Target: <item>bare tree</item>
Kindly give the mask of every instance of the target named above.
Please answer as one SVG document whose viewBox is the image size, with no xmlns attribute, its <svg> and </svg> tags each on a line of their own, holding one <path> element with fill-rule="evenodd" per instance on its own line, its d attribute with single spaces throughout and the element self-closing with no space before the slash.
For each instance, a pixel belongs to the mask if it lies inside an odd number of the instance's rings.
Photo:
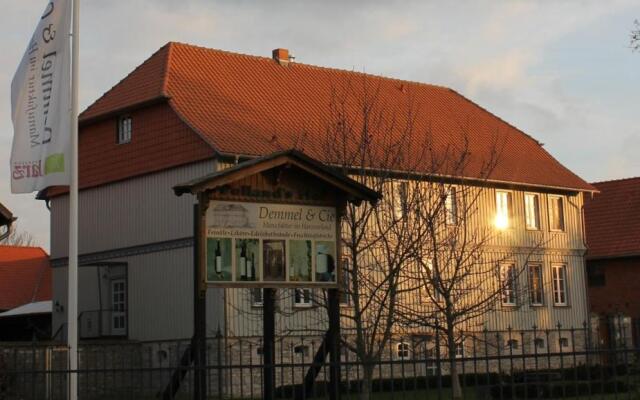
<svg viewBox="0 0 640 400">
<path fill-rule="evenodd" d="M 630 36 L 630 44 L 633 51 L 640 51 L 640 21 L 636 20 L 634 21 L 635 27 L 636 28 L 632 30 Z"/>
<path fill-rule="evenodd" d="M 23 230 L 19 230 L 17 224 L 14 222 L 10 227 L 10 232 L 8 236 L 4 239 L 0 241 L 0 245 L 4 245 L 23 246 L 27 247 L 38 246 L 37 242 L 33 236 L 28 232 Z"/>
<path fill-rule="evenodd" d="M 393 191 L 400 189 L 394 182 L 403 170 L 413 170 L 415 161 L 420 157 L 408 158 L 410 145 L 420 147 L 420 136 L 414 133 L 414 108 L 410 100 L 405 110 L 398 111 L 389 109 L 380 94 L 381 88 L 376 78 L 361 76 L 333 90 L 329 123 L 323 151 L 327 160 L 346 174 L 375 190 L 383 193 L 383 199 L 377 204 L 346 205 L 342 222 L 342 236 L 343 296 L 348 297 L 350 307 L 342 308 L 341 316 L 344 333 L 342 345 L 353 353 L 362 367 L 363 375 L 361 391 L 361 399 L 367 399 L 371 396 L 374 368 L 389 347 L 396 325 L 398 299 L 406 289 L 400 272 L 412 259 L 415 237 L 412 225 L 406 223 L 402 215 L 402 208 L 407 204 L 402 204 Z"/>
<path fill-rule="evenodd" d="M 483 155 L 474 154 L 469 150 L 468 130 L 462 125 L 457 142 L 429 154 L 430 174 L 419 180 L 408 181 L 408 219 L 417 237 L 413 244 L 415 252 L 412 267 L 403 269 L 404 281 L 411 282 L 412 293 L 401 300 L 398 311 L 405 326 L 412 327 L 429 328 L 437 333 L 436 337 L 443 336 L 452 380 L 453 398 L 462 398 L 457 365 L 457 351 L 463 340 L 462 332 L 470 327 L 483 324 L 488 313 L 496 311 L 499 304 L 520 304 L 526 291 L 518 289 L 518 278 L 526 273 L 529 256 L 539 249 L 542 243 L 536 240 L 518 254 L 503 250 L 492 250 L 502 231 L 495 225 L 507 226 L 512 218 L 511 193 L 505 192 L 503 207 L 506 214 L 498 215 L 496 221 L 487 219 L 486 206 L 492 194 L 487 182 L 499 161 L 502 148 L 499 136 L 495 136 L 494 142 Z M 462 180 L 474 163 L 476 180 L 472 182 Z M 523 262 L 513 263 L 514 258 L 524 258 Z"/>
<path fill-rule="evenodd" d="M 499 162 L 505 138 L 497 132 L 483 150 L 471 149 L 468 124 L 458 123 L 458 132 L 449 132 L 448 144 L 436 143 L 430 130 L 417 132 L 415 118 L 419 106 L 412 101 L 408 92 L 406 108 L 389 109 L 381 99 L 380 89 L 371 78 L 363 78 L 362 82 L 350 83 L 334 95 L 325 153 L 329 161 L 339 166 L 342 171 L 384 195 L 379 205 L 348 206 L 344 216 L 342 244 L 344 257 L 345 292 L 350 298 L 352 307 L 344 310 L 342 317 L 352 331 L 353 340 L 344 340 L 343 344 L 355 354 L 363 369 L 362 399 L 370 398 L 374 365 L 388 348 L 393 335 L 416 326 L 437 331 L 445 338 L 454 397 L 461 398 L 462 394 L 458 376 L 456 353 L 464 329 L 481 320 L 503 301 L 511 301 L 513 296 L 525 296 L 524 290 L 516 291 L 518 278 L 525 273 L 528 257 L 541 247 L 541 242 L 531 243 L 521 256 L 525 262 L 505 264 L 514 254 L 490 250 L 500 232 L 482 211 L 490 191 L 489 179 Z M 471 175 L 474 181 L 464 180 Z"/>
</svg>

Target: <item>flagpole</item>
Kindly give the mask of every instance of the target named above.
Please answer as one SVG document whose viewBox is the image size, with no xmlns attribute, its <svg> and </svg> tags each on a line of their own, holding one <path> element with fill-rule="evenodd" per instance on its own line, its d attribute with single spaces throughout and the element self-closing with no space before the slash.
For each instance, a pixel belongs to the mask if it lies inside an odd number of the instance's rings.
<svg viewBox="0 0 640 400">
<path fill-rule="evenodd" d="M 79 0 L 73 0 L 72 19 L 72 60 L 71 83 L 71 175 L 69 211 L 68 295 L 68 310 L 67 314 L 68 322 L 68 328 L 67 333 L 70 375 L 69 373 L 69 400 L 77 400 L 78 392 L 78 377 L 77 373 L 78 367 L 78 87 L 79 67 L 78 63 L 79 57 Z"/>
</svg>

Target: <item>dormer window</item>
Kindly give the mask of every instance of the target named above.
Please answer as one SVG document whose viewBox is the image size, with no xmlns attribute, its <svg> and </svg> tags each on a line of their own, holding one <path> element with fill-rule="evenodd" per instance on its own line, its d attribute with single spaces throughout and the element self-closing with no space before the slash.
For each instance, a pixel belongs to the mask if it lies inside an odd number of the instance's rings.
<svg viewBox="0 0 640 400">
<path fill-rule="evenodd" d="M 118 119 L 118 130 L 117 143 L 121 144 L 130 143 L 132 136 L 132 118 L 129 116 L 123 116 Z"/>
</svg>

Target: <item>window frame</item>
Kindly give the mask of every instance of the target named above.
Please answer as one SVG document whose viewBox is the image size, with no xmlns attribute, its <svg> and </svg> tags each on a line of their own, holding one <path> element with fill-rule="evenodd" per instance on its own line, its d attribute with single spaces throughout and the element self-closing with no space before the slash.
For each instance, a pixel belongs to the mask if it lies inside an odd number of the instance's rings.
<svg viewBox="0 0 640 400">
<path fill-rule="evenodd" d="M 312 290 L 309 288 L 294 288 L 293 291 L 293 308 L 309 308 L 313 306 L 312 295 Z M 298 298 L 305 301 L 297 301 Z M 301 293 L 299 297 L 296 294 Z M 308 296 L 304 295 L 308 292 Z"/>
<path fill-rule="evenodd" d="M 572 350 L 572 342 L 569 336 L 565 334 L 560 333 L 557 339 L 556 343 L 559 352 L 566 352 L 564 351 L 571 352 Z M 563 340 L 565 340 L 567 345 L 566 347 L 561 345 Z"/>
<path fill-rule="evenodd" d="M 412 350 L 410 344 L 406 340 L 402 340 L 396 343 L 394 356 L 395 356 L 397 360 L 411 360 L 412 358 Z M 406 356 L 402 355 L 406 353 Z"/>
<path fill-rule="evenodd" d="M 347 257 L 342 257 L 340 260 L 340 271 L 341 275 L 340 277 L 339 294 L 339 305 L 342 307 L 349 307 L 353 306 L 352 301 L 352 297 L 350 291 L 350 282 L 351 278 L 350 274 L 347 269 L 350 264 L 350 259 Z"/>
<path fill-rule="evenodd" d="M 252 307 L 259 308 L 263 307 L 264 303 L 264 299 L 263 288 L 249 288 L 249 292 L 251 304 Z M 260 293 L 259 297 L 261 301 L 256 301 L 256 298 L 255 293 L 256 293 L 258 292 Z"/>
<path fill-rule="evenodd" d="M 396 221 L 403 221 L 407 219 L 409 211 L 409 181 L 405 180 L 395 180 L 391 182 L 392 198 L 393 199 L 392 204 L 394 219 Z"/>
<path fill-rule="evenodd" d="M 501 299 L 501 303 L 503 307 L 518 307 L 517 294 L 518 291 L 517 284 L 516 263 L 512 261 L 508 261 L 500 264 L 500 283 Z M 513 283 L 511 288 L 507 289 L 505 278 L 506 276 L 504 271 L 509 268 L 512 268 L 513 272 L 513 276 L 511 278 Z M 509 298 L 513 298 L 512 302 L 505 302 L 506 294 L 506 290 L 509 290 L 510 295 Z"/>
<path fill-rule="evenodd" d="M 548 350 L 547 346 L 547 342 L 544 337 L 534 337 L 532 344 L 533 348 L 533 352 L 536 353 L 541 350 L 545 350 L 544 351 Z M 537 344 L 542 342 L 542 346 L 538 347 Z"/>
<path fill-rule="evenodd" d="M 505 342 L 505 349 L 511 353 L 517 353 L 521 351 L 521 345 L 520 341 L 516 338 L 508 338 Z"/>
<path fill-rule="evenodd" d="M 565 307 L 569 306 L 568 295 L 568 279 L 567 268 L 566 264 L 562 263 L 555 263 L 551 265 L 552 271 L 552 283 L 553 305 L 557 307 Z M 558 270 L 562 271 L 562 276 L 557 277 L 563 279 L 557 279 L 556 274 L 557 269 Z M 563 297 L 563 301 L 558 301 L 561 293 Z M 560 280 L 562 283 L 562 288 L 558 287 Z"/>
<path fill-rule="evenodd" d="M 540 231 L 541 229 L 540 199 L 540 195 L 538 193 L 528 192 L 524 192 L 524 200 L 525 222 L 525 229 L 529 231 Z M 533 204 L 534 208 L 534 219 L 536 223 L 535 227 L 529 225 L 529 209 L 527 199 L 532 197 L 534 200 Z"/>
<path fill-rule="evenodd" d="M 566 232 L 565 211 L 565 206 L 564 208 L 565 200 L 563 195 L 548 195 L 547 204 L 548 202 L 549 231 L 554 232 Z M 560 228 L 554 228 L 553 209 L 554 200 L 558 200 L 560 201 L 556 204 L 560 204 L 561 211 L 559 214 L 559 218 Z"/>
<path fill-rule="evenodd" d="M 458 226 L 458 195 L 457 186 L 451 185 L 446 188 L 446 193 L 444 201 L 445 219 L 445 225 L 450 226 Z"/>
<path fill-rule="evenodd" d="M 465 356 L 465 340 L 463 339 L 458 343 L 456 343 L 455 350 L 454 349 L 455 354 L 455 358 L 464 358 Z"/>
<path fill-rule="evenodd" d="M 434 285 L 433 286 L 434 281 L 439 281 L 439 276 L 434 277 L 433 275 L 434 273 L 433 268 L 433 259 L 429 258 L 431 259 L 427 259 L 426 264 L 427 268 L 429 269 L 429 273 L 432 275 L 431 279 L 427 278 L 427 282 L 424 283 L 430 283 L 432 287 L 430 289 L 433 297 L 436 303 L 440 303 L 442 300 L 442 294 L 436 289 Z M 425 288 L 427 291 L 426 295 L 428 296 L 428 291 L 429 289 Z"/>
<path fill-rule="evenodd" d="M 506 219 L 507 223 L 504 229 L 512 229 L 515 227 L 514 218 L 514 198 L 513 191 L 509 190 L 501 189 L 495 189 L 495 218 L 494 223 L 498 220 L 502 214 L 499 205 L 499 194 L 506 194 Z"/>
<path fill-rule="evenodd" d="M 132 116 L 127 114 L 128 115 L 122 115 L 118 117 L 117 121 L 116 144 L 126 144 L 132 142 L 133 125 L 132 120 L 133 120 Z M 125 127 L 122 123 L 127 123 L 127 127 L 126 125 L 128 136 L 124 137 Z"/>
<path fill-rule="evenodd" d="M 544 277 L 543 266 L 542 262 L 532 262 L 527 264 L 527 275 L 529 295 L 529 305 L 533 307 L 541 307 L 545 305 L 544 296 Z M 537 277 L 539 281 L 539 294 L 540 302 L 534 302 L 533 297 L 532 270 L 532 268 L 536 268 L 538 272 Z"/>
</svg>

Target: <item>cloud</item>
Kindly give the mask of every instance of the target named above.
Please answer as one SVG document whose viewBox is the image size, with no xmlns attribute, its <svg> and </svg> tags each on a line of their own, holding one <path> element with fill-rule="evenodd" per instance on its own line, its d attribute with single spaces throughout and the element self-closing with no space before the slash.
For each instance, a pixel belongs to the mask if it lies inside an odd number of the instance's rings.
<svg viewBox="0 0 640 400">
<path fill-rule="evenodd" d="M 87 106 L 168 41 L 181 41 L 214 48 L 265 56 L 275 47 L 289 47 L 300 62 L 368 72 L 451 87 L 544 143 L 547 149 L 570 168 L 590 180 L 640 174 L 633 150 L 638 148 L 638 132 L 631 129 L 636 123 L 636 105 L 640 103 L 640 91 L 619 88 L 640 87 L 640 56 L 628 50 L 628 27 L 640 14 L 640 5 L 635 1 L 486 1 L 466 2 L 385 1 L 277 1 L 131 0 L 83 2 L 81 19 L 81 107 Z M 12 133 L 9 115 L 9 83 L 43 7 L 41 0 L 23 0 L 4 3 L 0 27 L 0 95 L 0 139 L 0 200 L 20 216 L 21 227 L 34 233 L 43 245 L 48 246 L 48 212 L 42 202 L 32 200 L 32 195 L 10 195 L 8 179 L 8 160 Z M 602 53 L 607 57 L 598 63 L 590 62 Z"/>
</svg>

